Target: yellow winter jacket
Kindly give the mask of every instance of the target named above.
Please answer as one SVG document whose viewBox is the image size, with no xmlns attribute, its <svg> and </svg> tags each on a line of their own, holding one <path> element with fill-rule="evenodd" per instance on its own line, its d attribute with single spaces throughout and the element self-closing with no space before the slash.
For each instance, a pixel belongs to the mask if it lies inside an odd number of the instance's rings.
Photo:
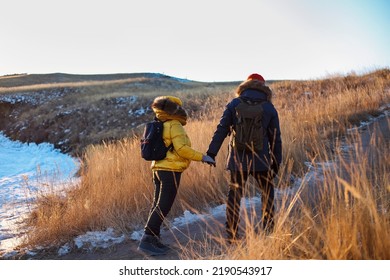
<svg viewBox="0 0 390 280">
<path fill-rule="evenodd" d="M 152 162 L 152 170 L 164 170 L 169 171 L 182 172 L 189 167 L 191 160 L 202 161 L 203 154 L 191 148 L 191 142 L 183 127 L 187 121 L 187 114 L 182 106 L 182 102 L 178 97 L 170 96 L 161 96 L 156 98 L 155 99 L 151 107 L 156 115 L 156 118 L 164 122 L 163 135 L 164 142 L 167 147 L 173 144 L 173 148 L 172 151 L 168 151 L 165 159 Z"/>
<path fill-rule="evenodd" d="M 179 120 L 168 120 L 164 122 L 163 137 L 166 146 L 173 144 L 173 150 L 167 152 L 166 158 L 162 160 L 152 162 L 152 170 L 164 170 L 169 171 L 182 172 L 189 167 L 191 160 L 198 161 L 202 161 L 202 153 L 195 150 L 191 148 L 191 142 L 184 129 L 183 126 Z"/>
</svg>

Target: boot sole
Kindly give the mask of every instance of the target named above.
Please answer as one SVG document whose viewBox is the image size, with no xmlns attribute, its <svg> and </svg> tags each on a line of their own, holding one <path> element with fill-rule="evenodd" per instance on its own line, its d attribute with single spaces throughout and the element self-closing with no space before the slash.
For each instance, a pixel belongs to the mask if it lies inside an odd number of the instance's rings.
<svg viewBox="0 0 390 280">
<path fill-rule="evenodd" d="M 158 252 L 149 250 L 149 249 L 138 247 L 137 250 L 146 253 L 151 256 L 158 256 L 165 255 L 168 253 L 166 252 L 162 252 L 164 251 Z"/>
</svg>

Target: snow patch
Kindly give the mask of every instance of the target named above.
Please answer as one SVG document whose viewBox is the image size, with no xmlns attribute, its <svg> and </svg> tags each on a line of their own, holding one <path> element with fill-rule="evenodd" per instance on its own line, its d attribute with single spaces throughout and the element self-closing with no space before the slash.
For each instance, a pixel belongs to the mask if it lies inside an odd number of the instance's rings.
<svg viewBox="0 0 390 280">
<path fill-rule="evenodd" d="M 124 105 L 133 104 L 137 101 L 138 97 L 136 96 L 129 96 L 125 97 L 118 97 L 114 99 L 116 104 L 120 105 Z"/>
<path fill-rule="evenodd" d="M 194 223 L 201 220 L 203 217 L 204 219 L 204 215 L 201 215 L 193 213 L 187 210 L 185 210 L 182 216 L 179 217 L 174 219 L 173 222 L 174 227 L 180 227 L 180 226 L 192 223 Z"/>
<path fill-rule="evenodd" d="M 104 231 L 90 231 L 73 239 L 73 243 L 69 242 L 63 245 L 57 252 L 58 256 L 63 256 L 69 254 L 74 246 L 78 249 L 85 249 L 90 251 L 96 248 L 101 248 L 105 249 L 110 247 L 116 244 L 122 243 L 125 239 L 125 234 L 120 235 L 116 234 L 113 228 L 108 228 Z"/>
<path fill-rule="evenodd" d="M 66 88 L 62 88 L 63 89 L 40 90 L 36 92 L 14 93 L 0 96 L 0 102 L 14 104 L 27 104 L 35 106 L 42 104 L 46 102 L 58 99 L 62 97 L 67 94 L 75 91 L 74 89 Z"/>
<path fill-rule="evenodd" d="M 130 239 L 134 241 L 138 241 L 141 240 L 143 234 L 143 230 L 139 230 L 132 232 L 132 234 L 130 235 Z"/>
<path fill-rule="evenodd" d="M 56 150 L 52 144 L 44 143 L 39 144 L 31 143 L 22 143 L 18 141 L 12 141 L 5 136 L 0 131 L 0 251 L 7 251 L 11 250 L 18 245 L 23 237 L 23 232 L 20 233 L 19 224 L 31 210 L 31 201 L 35 199 L 38 195 L 55 192 L 60 192 L 72 185 L 76 184 L 77 180 L 74 178 L 80 163 L 75 159 Z"/>
<path fill-rule="evenodd" d="M 138 109 L 133 110 L 135 109 L 130 109 L 128 112 L 128 116 L 135 116 L 137 117 L 147 114 L 147 111 L 148 113 L 150 109 L 147 107 L 144 108 L 142 107 Z"/>
<path fill-rule="evenodd" d="M 370 118 L 366 121 L 361 121 L 359 125 L 346 130 L 348 133 L 352 133 L 366 128 L 370 125 L 382 118 L 386 117 L 390 115 L 390 102 L 389 104 L 385 104 L 380 107 L 379 109 L 382 113 L 380 116 L 376 117 L 368 117 Z"/>
<path fill-rule="evenodd" d="M 90 248 L 88 249 L 95 248 L 107 248 L 113 245 L 114 244 L 122 243 L 125 239 L 125 235 L 123 234 L 119 236 L 115 233 L 113 228 L 108 228 L 107 230 L 103 231 L 91 231 L 79 236 L 74 239 L 74 242 L 77 248 Z"/>
<path fill-rule="evenodd" d="M 59 256 L 63 256 L 66 255 L 71 252 L 71 247 L 69 243 L 67 243 L 61 247 L 58 251 L 59 252 L 57 252 Z"/>
</svg>

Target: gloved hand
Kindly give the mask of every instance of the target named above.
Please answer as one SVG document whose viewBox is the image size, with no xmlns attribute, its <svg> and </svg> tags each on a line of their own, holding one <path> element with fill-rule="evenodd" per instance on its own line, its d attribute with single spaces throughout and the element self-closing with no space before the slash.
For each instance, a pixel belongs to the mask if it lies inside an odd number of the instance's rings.
<svg viewBox="0 0 390 280">
<path fill-rule="evenodd" d="M 209 156 L 215 161 L 215 159 L 216 155 L 209 152 L 205 153 Z"/>
<path fill-rule="evenodd" d="M 214 159 L 208 155 L 203 155 L 202 160 L 202 162 L 206 163 L 215 167 L 216 165 L 216 163 Z"/>
</svg>

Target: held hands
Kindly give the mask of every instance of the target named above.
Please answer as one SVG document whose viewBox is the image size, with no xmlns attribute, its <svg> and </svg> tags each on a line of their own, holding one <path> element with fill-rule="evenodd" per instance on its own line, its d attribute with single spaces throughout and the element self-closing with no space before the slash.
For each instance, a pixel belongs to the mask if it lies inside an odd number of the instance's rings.
<svg viewBox="0 0 390 280">
<path fill-rule="evenodd" d="M 208 155 L 203 155 L 202 160 L 203 163 L 206 163 L 215 167 L 216 165 L 216 163 L 214 159 Z"/>
</svg>

